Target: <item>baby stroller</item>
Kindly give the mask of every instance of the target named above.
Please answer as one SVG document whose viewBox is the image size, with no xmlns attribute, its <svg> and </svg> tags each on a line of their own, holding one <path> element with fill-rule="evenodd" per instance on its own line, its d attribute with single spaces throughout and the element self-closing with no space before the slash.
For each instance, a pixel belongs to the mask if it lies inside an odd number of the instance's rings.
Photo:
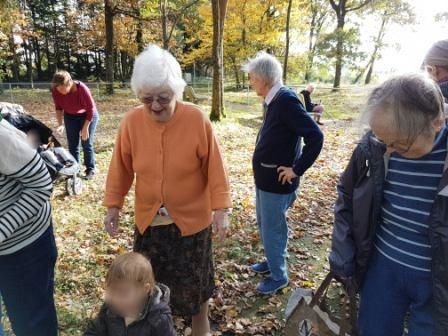
<svg viewBox="0 0 448 336">
<path fill-rule="evenodd" d="M 80 165 L 76 160 L 60 143 L 53 134 L 52 130 L 43 123 L 25 112 L 21 105 L 8 103 L 0 102 L 0 113 L 5 120 L 27 135 L 30 145 L 38 151 L 45 163 L 49 171 L 54 183 L 65 181 L 65 187 L 67 194 L 71 196 L 81 194 L 83 185 L 78 175 L 80 171 Z"/>
</svg>

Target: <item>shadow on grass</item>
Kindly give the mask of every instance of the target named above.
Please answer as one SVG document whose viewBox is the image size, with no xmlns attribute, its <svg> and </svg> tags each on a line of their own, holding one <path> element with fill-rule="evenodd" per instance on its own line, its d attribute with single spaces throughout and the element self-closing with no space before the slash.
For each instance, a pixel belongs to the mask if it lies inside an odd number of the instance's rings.
<svg viewBox="0 0 448 336">
<path fill-rule="evenodd" d="M 236 118 L 236 121 L 242 126 L 251 128 L 255 128 L 257 129 L 261 127 L 262 123 L 262 116 L 258 116 L 260 117 L 246 118 Z"/>
</svg>

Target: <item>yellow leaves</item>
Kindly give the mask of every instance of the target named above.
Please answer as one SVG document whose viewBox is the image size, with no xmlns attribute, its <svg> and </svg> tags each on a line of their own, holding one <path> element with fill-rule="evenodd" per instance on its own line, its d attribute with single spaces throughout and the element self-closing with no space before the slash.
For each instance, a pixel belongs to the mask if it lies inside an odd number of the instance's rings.
<svg viewBox="0 0 448 336">
<path fill-rule="evenodd" d="M 320 158 L 302 179 L 298 200 L 288 214 L 290 230 L 289 259 L 290 286 L 269 297 L 259 295 L 255 289 L 261 278 L 249 270 L 249 265 L 264 258 L 255 218 L 254 185 L 251 169 L 251 157 L 258 128 L 261 124 L 259 104 L 255 96 L 249 96 L 251 104 L 241 107 L 241 102 L 247 103 L 246 93 L 226 93 L 229 109 L 229 118 L 214 126 L 228 168 L 234 206 L 229 237 L 224 243 L 214 245 L 214 254 L 216 275 L 215 282 L 216 291 L 210 302 L 210 314 L 214 324 L 214 335 L 282 335 L 282 326 L 286 302 L 294 288 L 315 288 L 321 281 L 321 275 L 326 269 L 336 185 L 338 174 L 346 164 L 356 137 L 343 122 L 325 125 L 326 144 Z M 133 225 L 132 192 L 122 215 L 121 228 L 124 232 L 117 238 L 111 239 L 104 231 L 102 223 L 104 211 L 100 204 L 103 194 L 104 181 L 111 155 L 116 129 L 123 114 L 135 102 L 130 92 L 105 98 L 98 102 L 103 118 L 97 134 L 97 159 L 99 173 L 93 182 L 86 182 L 84 193 L 76 198 L 65 197 L 62 192 L 63 186 L 59 185 L 52 201 L 57 244 L 59 251 L 56 281 L 56 296 L 58 311 L 64 310 L 70 312 L 70 318 L 61 315 L 61 336 L 77 335 L 85 325 L 86 319 L 99 309 L 103 300 L 104 277 L 111 262 L 117 255 L 131 249 L 133 242 Z M 22 103 L 34 114 L 48 123 L 52 120 L 47 113 L 52 107 L 49 95 L 46 102 L 35 97 Z M 191 335 L 191 329 L 187 321 L 176 317 L 174 321 L 180 335 Z M 67 329 L 70 324 L 76 331 Z"/>
<path fill-rule="evenodd" d="M 307 288 L 311 288 L 313 287 L 313 283 L 308 281 L 303 281 L 301 284 L 302 287 Z"/>
<path fill-rule="evenodd" d="M 249 208 L 254 209 L 255 207 L 253 203 L 253 201 L 252 201 L 247 197 L 242 200 L 242 204 L 244 208 Z"/>
<path fill-rule="evenodd" d="M 239 314 L 238 310 L 234 307 L 229 307 L 226 311 L 226 315 L 229 317 L 237 317 Z"/>
<path fill-rule="evenodd" d="M 284 28 L 284 20 L 280 17 L 276 17 L 268 18 L 266 13 L 269 12 L 269 8 L 275 6 L 284 6 L 283 2 L 279 1 L 233 0 L 229 0 L 224 30 L 224 59 L 235 59 L 239 64 L 246 58 L 255 54 L 255 52 L 268 46 L 274 48 L 283 44 L 281 37 Z M 210 3 L 208 1 L 198 8 L 198 14 L 202 21 L 200 25 L 186 28 L 190 33 L 190 42 L 195 41 L 200 42 L 199 48 L 194 49 L 183 57 L 183 62 L 186 64 L 209 59 L 211 55 L 213 23 Z"/>
<path fill-rule="evenodd" d="M 119 247 L 117 250 L 117 254 L 122 254 L 128 252 L 128 251 L 127 249 L 123 247 Z"/>
</svg>

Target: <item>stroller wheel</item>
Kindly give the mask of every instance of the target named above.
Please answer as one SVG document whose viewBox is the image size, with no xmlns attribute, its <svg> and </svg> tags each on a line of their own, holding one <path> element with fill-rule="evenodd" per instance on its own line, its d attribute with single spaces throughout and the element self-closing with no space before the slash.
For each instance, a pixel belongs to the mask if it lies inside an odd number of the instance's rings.
<svg viewBox="0 0 448 336">
<path fill-rule="evenodd" d="M 71 196 L 79 195 L 82 191 L 83 185 L 82 180 L 76 175 L 74 175 L 74 176 L 67 179 L 65 188 L 68 195 Z"/>
<path fill-rule="evenodd" d="M 83 183 L 79 176 L 75 174 L 73 178 L 72 188 L 74 196 L 75 195 L 79 195 L 82 191 L 83 187 Z"/>
</svg>

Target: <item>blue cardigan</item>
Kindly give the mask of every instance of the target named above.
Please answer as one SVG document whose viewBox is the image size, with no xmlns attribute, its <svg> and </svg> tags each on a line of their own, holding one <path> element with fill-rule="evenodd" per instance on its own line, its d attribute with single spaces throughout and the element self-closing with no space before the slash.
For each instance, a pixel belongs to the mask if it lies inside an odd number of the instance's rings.
<svg viewBox="0 0 448 336">
<path fill-rule="evenodd" d="M 278 180 L 277 168 L 281 166 L 292 167 L 294 172 L 300 177 L 312 165 L 319 155 L 323 145 L 323 134 L 317 125 L 307 113 L 294 91 L 283 86 L 268 107 L 264 122 L 259 132 L 252 162 L 256 187 L 264 191 L 281 194 L 291 193 L 297 189 L 299 182 L 299 178 L 294 179 L 292 184 L 286 183 L 282 185 Z M 302 138 L 304 142 L 303 150 L 301 146 Z"/>
</svg>

